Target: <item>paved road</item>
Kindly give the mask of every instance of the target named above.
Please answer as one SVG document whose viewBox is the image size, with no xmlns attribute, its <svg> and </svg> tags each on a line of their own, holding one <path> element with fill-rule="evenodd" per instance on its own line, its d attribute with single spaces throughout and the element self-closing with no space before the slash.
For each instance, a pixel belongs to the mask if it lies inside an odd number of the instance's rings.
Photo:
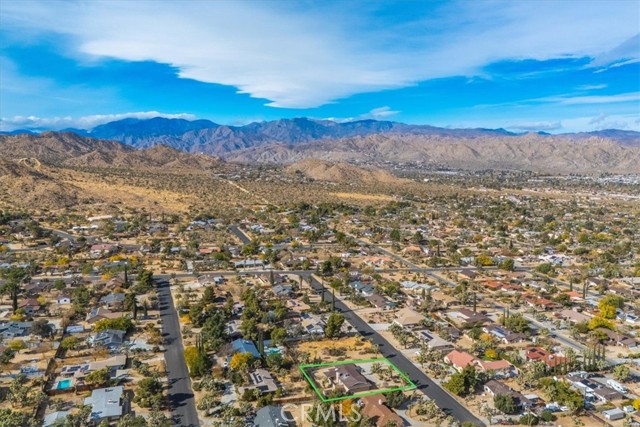
<svg viewBox="0 0 640 427">
<path fill-rule="evenodd" d="M 484 426 L 485 424 L 477 418 L 460 403 L 432 380 L 409 360 L 405 356 L 365 322 L 345 304 L 341 300 L 336 298 L 335 305 L 336 309 L 340 311 L 353 327 L 358 330 L 361 335 L 366 338 L 370 338 L 374 344 L 378 345 L 381 354 L 390 360 L 416 384 L 419 390 L 435 402 L 441 409 L 461 422 L 468 421 Z M 310 275 L 312 287 L 319 291 L 323 285 Z M 325 290 L 325 301 L 331 301 L 332 295 L 328 290 Z"/>
<path fill-rule="evenodd" d="M 249 237 L 241 230 L 237 226 L 231 225 L 233 226 L 229 226 L 229 230 L 238 237 L 241 242 L 246 245 L 250 243 L 251 241 Z"/>
<path fill-rule="evenodd" d="M 177 314 L 170 291 L 168 281 L 158 281 L 158 294 L 160 305 L 160 314 L 162 321 L 162 327 L 166 350 L 165 357 L 168 378 L 170 386 L 169 391 L 169 399 L 172 406 L 172 414 L 177 425 L 188 427 L 199 427 L 199 420 L 195 405 L 195 400 L 184 356 L 184 351 Z"/>
</svg>

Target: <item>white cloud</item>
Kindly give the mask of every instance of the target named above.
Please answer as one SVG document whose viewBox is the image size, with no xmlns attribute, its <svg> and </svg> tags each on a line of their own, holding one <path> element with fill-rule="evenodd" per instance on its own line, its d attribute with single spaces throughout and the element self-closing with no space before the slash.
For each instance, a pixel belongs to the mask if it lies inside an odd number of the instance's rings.
<svg viewBox="0 0 640 427">
<path fill-rule="evenodd" d="M 132 61 L 150 60 L 175 66 L 180 77 L 233 86 L 241 93 L 269 100 L 268 105 L 276 107 L 305 108 L 319 106 L 354 94 L 403 87 L 428 79 L 458 75 L 480 75 L 484 66 L 495 61 L 531 58 L 541 60 L 565 57 L 600 56 L 597 64 L 621 60 L 616 55 L 628 52 L 626 43 L 637 30 L 638 3 L 631 1 L 573 2 L 559 1 L 477 2 L 459 1 L 437 6 L 426 17 L 414 16 L 412 21 L 394 22 L 390 19 L 379 21 L 369 9 L 382 5 L 305 3 L 304 7 L 291 3 L 263 2 L 170 2 L 122 1 L 56 2 L 42 0 L 26 2 L 5 1 L 0 13 L 3 24 L 12 34 L 27 34 L 32 38 L 40 32 L 55 32 L 69 37 L 72 42 L 64 48 L 85 62 L 111 58 Z"/>
<path fill-rule="evenodd" d="M 328 120 L 333 121 L 337 123 L 343 123 L 361 120 L 371 119 L 378 120 L 386 120 L 392 117 L 401 113 L 401 111 L 393 110 L 388 106 L 383 106 L 381 107 L 375 108 L 366 113 L 359 115 L 355 117 L 330 117 L 319 119 L 322 120 Z"/>
<path fill-rule="evenodd" d="M 383 120 L 396 115 L 401 111 L 393 110 L 388 106 L 382 106 L 384 107 L 375 108 L 371 110 L 367 113 L 360 116 L 359 119 L 368 119 Z"/>
<path fill-rule="evenodd" d="M 546 98 L 546 100 L 564 105 L 593 104 L 605 104 L 620 103 L 640 101 L 640 92 L 636 92 L 632 93 L 625 93 L 613 95 L 591 96 L 576 96 L 554 97 Z M 541 99 L 545 101 L 545 98 Z"/>
<path fill-rule="evenodd" d="M 546 122 L 527 122 L 510 125 L 505 127 L 510 130 L 523 131 L 555 131 L 563 128 L 561 121 Z"/>
<path fill-rule="evenodd" d="M 185 113 L 177 114 L 168 114 L 155 111 L 148 111 L 144 112 L 134 112 L 118 114 L 96 115 L 85 116 L 76 118 L 70 117 L 47 117 L 25 116 L 15 116 L 11 118 L 0 118 L 0 131 L 9 131 L 18 129 L 41 130 L 59 130 L 67 128 L 90 129 L 102 124 L 127 118 L 149 119 L 155 117 L 174 118 L 192 120 L 196 118 L 194 115 Z"/>
<path fill-rule="evenodd" d="M 640 33 L 633 36 L 614 48 L 597 56 L 591 63 L 592 66 L 606 66 L 612 64 L 611 67 L 624 64 L 638 62 L 640 59 Z"/>
<path fill-rule="evenodd" d="M 567 132 L 576 132 L 591 131 L 609 129 L 615 129 L 640 131 L 640 122 L 635 121 L 637 117 L 636 115 L 620 114 L 612 114 L 608 115 L 601 113 L 599 115 L 562 119 L 563 130 Z"/>
<path fill-rule="evenodd" d="M 586 85 L 578 86 L 577 89 L 582 91 L 586 91 L 603 89 L 608 87 L 607 84 L 595 84 L 593 85 Z"/>
</svg>

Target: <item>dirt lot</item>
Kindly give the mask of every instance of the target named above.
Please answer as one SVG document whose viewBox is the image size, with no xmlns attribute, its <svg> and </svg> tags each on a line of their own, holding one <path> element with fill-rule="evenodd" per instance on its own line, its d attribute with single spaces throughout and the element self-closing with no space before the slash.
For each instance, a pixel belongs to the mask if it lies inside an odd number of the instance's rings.
<svg viewBox="0 0 640 427">
<path fill-rule="evenodd" d="M 382 356 L 376 351 L 374 352 L 370 343 L 361 337 L 349 337 L 338 340 L 331 340 L 311 341 L 303 342 L 299 345 L 298 350 L 310 354 L 312 358 L 317 357 L 322 359 L 322 363 L 327 363 L 333 361 L 372 358 Z M 331 355 L 329 352 L 344 353 L 340 355 Z"/>
</svg>

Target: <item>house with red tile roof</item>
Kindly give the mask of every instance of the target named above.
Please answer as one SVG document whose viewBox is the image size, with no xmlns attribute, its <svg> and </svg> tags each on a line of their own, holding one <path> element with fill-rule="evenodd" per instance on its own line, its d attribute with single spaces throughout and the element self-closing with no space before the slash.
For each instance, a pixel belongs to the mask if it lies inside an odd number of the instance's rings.
<svg viewBox="0 0 640 427">
<path fill-rule="evenodd" d="M 562 356 L 555 355 L 543 348 L 539 347 L 530 347 L 525 350 L 525 358 L 529 361 L 541 361 L 545 363 L 548 368 L 554 368 L 559 365 L 565 362 L 566 358 Z"/>
<path fill-rule="evenodd" d="M 457 350 L 453 350 L 444 357 L 444 361 L 449 364 L 453 366 L 456 370 L 461 371 L 467 366 L 474 363 L 477 359 L 472 355 L 466 352 L 462 352 Z"/>
<path fill-rule="evenodd" d="M 363 405 L 361 411 L 360 409 L 361 414 L 368 417 L 375 423 L 376 427 L 384 427 L 392 425 L 399 426 L 399 427 L 404 425 L 404 421 L 401 417 L 388 407 L 385 405 L 386 399 L 383 394 L 367 396 L 360 398 L 360 403 Z"/>
</svg>

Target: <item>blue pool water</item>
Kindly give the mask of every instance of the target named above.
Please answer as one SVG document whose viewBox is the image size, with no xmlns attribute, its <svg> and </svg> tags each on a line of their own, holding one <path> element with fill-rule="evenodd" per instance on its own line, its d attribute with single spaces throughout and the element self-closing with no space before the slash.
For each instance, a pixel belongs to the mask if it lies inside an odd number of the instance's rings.
<svg viewBox="0 0 640 427">
<path fill-rule="evenodd" d="M 64 379 L 66 380 L 62 380 L 57 383 L 56 389 L 60 390 L 70 388 L 72 384 L 72 380 L 70 379 Z"/>
</svg>

